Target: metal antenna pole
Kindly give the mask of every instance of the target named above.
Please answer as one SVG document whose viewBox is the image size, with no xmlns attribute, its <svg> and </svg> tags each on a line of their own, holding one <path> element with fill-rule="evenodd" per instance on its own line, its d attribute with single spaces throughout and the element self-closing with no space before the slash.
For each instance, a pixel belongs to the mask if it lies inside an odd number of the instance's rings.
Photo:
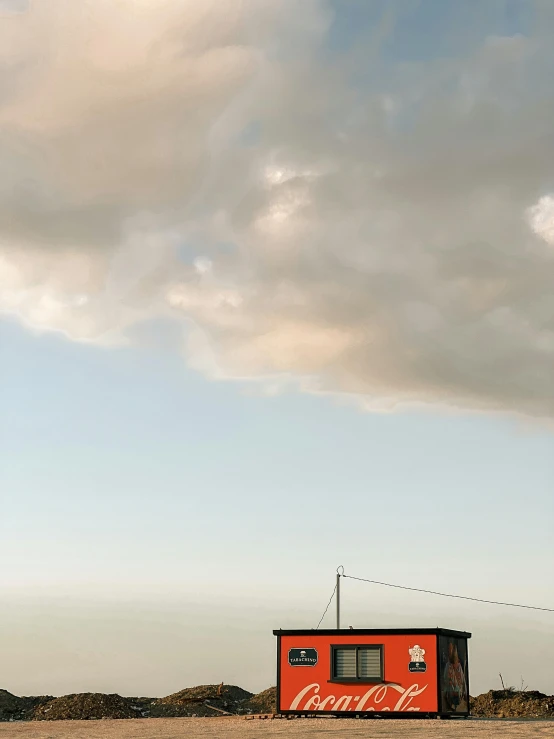
<svg viewBox="0 0 554 739">
<path fill-rule="evenodd" d="M 337 569 L 336 582 L 336 616 L 337 630 L 341 629 L 340 628 L 340 579 L 341 575 L 340 570 L 344 573 L 344 569 L 341 565 Z"/>
<path fill-rule="evenodd" d="M 337 626 L 336 627 L 338 631 L 340 628 L 340 575 L 337 571 L 336 580 L 336 622 Z"/>
</svg>

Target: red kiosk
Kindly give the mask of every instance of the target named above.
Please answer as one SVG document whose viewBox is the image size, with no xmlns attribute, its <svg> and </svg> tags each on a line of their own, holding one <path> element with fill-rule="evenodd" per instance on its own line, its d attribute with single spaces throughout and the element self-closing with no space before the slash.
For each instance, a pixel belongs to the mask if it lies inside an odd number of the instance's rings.
<svg viewBox="0 0 554 739">
<path fill-rule="evenodd" d="M 465 717 L 469 715 L 468 643 L 471 633 L 438 628 L 418 629 L 277 630 L 273 632 L 277 637 L 277 712 L 284 715 L 332 715 L 344 717 Z"/>
</svg>

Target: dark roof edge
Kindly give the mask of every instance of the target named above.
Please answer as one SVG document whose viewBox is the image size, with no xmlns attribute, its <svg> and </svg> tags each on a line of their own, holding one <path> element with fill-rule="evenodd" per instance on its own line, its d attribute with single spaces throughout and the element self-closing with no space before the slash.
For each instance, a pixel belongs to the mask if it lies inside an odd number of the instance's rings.
<svg viewBox="0 0 554 739">
<path fill-rule="evenodd" d="M 322 636 L 345 635 L 409 635 L 440 635 L 464 638 L 471 638 L 472 634 L 469 632 L 436 627 L 434 628 L 416 628 L 410 629 L 406 628 L 362 629 L 306 629 L 284 630 L 274 630 L 273 634 L 277 636 L 313 636 L 318 635 Z"/>
</svg>

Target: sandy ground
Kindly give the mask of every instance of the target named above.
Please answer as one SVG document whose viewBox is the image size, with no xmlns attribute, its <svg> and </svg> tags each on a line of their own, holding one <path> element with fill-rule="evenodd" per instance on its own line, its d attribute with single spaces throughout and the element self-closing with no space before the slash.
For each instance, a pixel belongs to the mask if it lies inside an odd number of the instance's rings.
<svg viewBox="0 0 554 739">
<path fill-rule="evenodd" d="M 554 721 L 480 720 L 456 721 L 424 720 L 373 720 L 299 719 L 291 721 L 279 720 L 247 720 L 234 718 L 186 719 L 163 719 L 0 723 L 0 739 L 202 739 L 206 737 L 229 737 L 233 739 L 264 739 L 268 737 L 296 737 L 300 739 L 331 739 L 335 737 L 355 737 L 391 739 L 401 739 L 408 737 L 418 739 L 537 739 L 554 738 Z"/>
</svg>

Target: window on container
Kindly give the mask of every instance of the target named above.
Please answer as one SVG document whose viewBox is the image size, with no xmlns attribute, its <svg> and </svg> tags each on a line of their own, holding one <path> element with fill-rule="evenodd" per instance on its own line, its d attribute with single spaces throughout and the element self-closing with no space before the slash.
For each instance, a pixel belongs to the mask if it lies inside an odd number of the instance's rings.
<svg viewBox="0 0 554 739">
<path fill-rule="evenodd" d="M 332 670 L 331 679 L 337 681 L 356 681 L 379 682 L 383 680 L 383 657 L 381 645 L 349 646 L 332 646 Z"/>
</svg>

